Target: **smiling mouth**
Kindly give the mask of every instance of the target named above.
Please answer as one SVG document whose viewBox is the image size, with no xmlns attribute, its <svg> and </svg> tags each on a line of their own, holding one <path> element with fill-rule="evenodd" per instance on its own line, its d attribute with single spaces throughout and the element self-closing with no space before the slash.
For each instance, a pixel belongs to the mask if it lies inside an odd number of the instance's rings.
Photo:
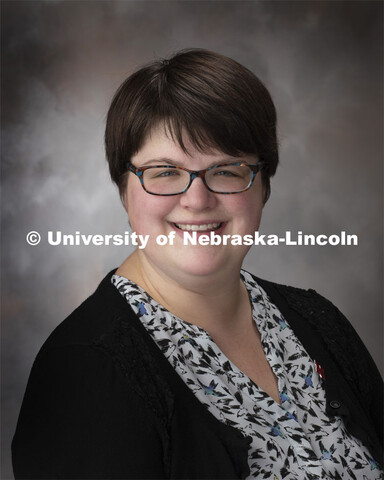
<svg viewBox="0 0 384 480">
<path fill-rule="evenodd" d="M 214 223 L 195 225 L 197 224 L 180 224 L 174 223 L 174 226 L 179 229 L 183 231 L 214 231 L 219 229 L 223 224 L 222 222 L 220 223 Z"/>
</svg>

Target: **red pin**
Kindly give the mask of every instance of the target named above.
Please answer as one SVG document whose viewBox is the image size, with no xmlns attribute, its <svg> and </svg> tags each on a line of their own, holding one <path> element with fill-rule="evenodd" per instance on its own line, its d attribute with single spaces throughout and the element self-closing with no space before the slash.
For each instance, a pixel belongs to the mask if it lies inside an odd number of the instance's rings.
<svg viewBox="0 0 384 480">
<path fill-rule="evenodd" d="M 318 364 L 316 360 L 314 361 L 316 368 L 316 370 L 320 377 L 321 378 L 324 380 L 325 380 L 325 376 L 323 367 L 322 367 Z"/>
</svg>

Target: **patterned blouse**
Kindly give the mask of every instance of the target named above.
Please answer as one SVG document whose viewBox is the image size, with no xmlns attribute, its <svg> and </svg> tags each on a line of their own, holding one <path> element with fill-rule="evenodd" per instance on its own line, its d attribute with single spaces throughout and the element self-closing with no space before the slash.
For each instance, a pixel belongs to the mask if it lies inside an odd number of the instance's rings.
<svg viewBox="0 0 384 480">
<path fill-rule="evenodd" d="M 335 479 L 378 480 L 382 478 L 382 471 L 361 442 L 348 433 L 341 417 L 328 417 L 325 410 L 326 401 L 321 369 L 309 356 L 277 308 L 248 272 L 242 271 L 241 276 L 251 300 L 253 318 L 261 335 L 261 341 L 267 359 L 278 380 L 281 404 L 276 402 L 233 364 L 218 347 L 206 331 L 198 326 L 185 322 L 168 311 L 135 283 L 118 275 L 112 276 L 112 282 L 129 304 L 159 348 L 185 383 L 201 403 L 219 420 L 240 430 L 242 434 L 252 438 L 248 458 L 250 474 L 247 480 L 256 478 L 266 480 L 314 480 Z"/>
</svg>

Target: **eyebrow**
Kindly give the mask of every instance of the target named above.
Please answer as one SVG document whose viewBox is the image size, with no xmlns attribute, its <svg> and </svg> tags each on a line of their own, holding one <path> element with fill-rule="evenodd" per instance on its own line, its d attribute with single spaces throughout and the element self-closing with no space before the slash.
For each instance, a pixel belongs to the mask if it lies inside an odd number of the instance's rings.
<svg viewBox="0 0 384 480">
<path fill-rule="evenodd" d="M 176 166 L 178 166 L 177 162 L 176 162 L 173 160 L 166 157 L 163 157 L 159 158 L 149 159 L 140 166 L 146 166 L 153 163 L 164 164 L 168 164 Z"/>
<path fill-rule="evenodd" d="M 166 157 L 160 157 L 162 158 L 157 158 L 148 160 L 143 163 L 143 164 L 139 166 L 142 167 L 150 165 L 154 163 L 159 165 L 164 164 L 175 166 L 184 166 L 179 164 L 181 163 Z M 241 157 L 232 157 L 227 159 L 219 160 L 215 160 L 211 162 L 210 163 L 207 168 L 209 168 L 213 166 L 218 165 L 230 163 L 235 163 L 241 161 L 246 161 Z M 188 167 L 183 167 L 186 168 Z"/>
</svg>

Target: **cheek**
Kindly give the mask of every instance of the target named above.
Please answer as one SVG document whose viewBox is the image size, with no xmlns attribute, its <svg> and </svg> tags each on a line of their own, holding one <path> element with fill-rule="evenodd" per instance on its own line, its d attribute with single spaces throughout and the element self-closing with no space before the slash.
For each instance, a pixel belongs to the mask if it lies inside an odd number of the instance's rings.
<svg viewBox="0 0 384 480">
<path fill-rule="evenodd" d="M 173 197 L 160 197 L 148 194 L 142 188 L 140 184 L 138 185 L 133 181 L 127 184 L 127 193 L 125 197 L 125 206 L 132 228 L 138 233 L 144 229 L 147 230 L 154 227 L 159 222 L 164 221 L 164 219 L 172 210 L 174 203 Z"/>
<path fill-rule="evenodd" d="M 232 196 L 235 197 L 231 199 L 231 208 L 233 212 L 240 216 L 249 217 L 256 217 L 260 215 L 263 207 L 262 199 L 258 192 L 248 191 L 241 194 Z"/>
<path fill-rule="evenodd" d="M 257 190 L 253 191 L 251 190 L 238 195 L 233 195 L 233 202 L 229 208 L 234 221 L 233 226 L 235 230 L 234 233 L 241 234 L 253 232 L 259 228 L 262 213 L 263 205 L 261 196 Z"/>
</svg>

